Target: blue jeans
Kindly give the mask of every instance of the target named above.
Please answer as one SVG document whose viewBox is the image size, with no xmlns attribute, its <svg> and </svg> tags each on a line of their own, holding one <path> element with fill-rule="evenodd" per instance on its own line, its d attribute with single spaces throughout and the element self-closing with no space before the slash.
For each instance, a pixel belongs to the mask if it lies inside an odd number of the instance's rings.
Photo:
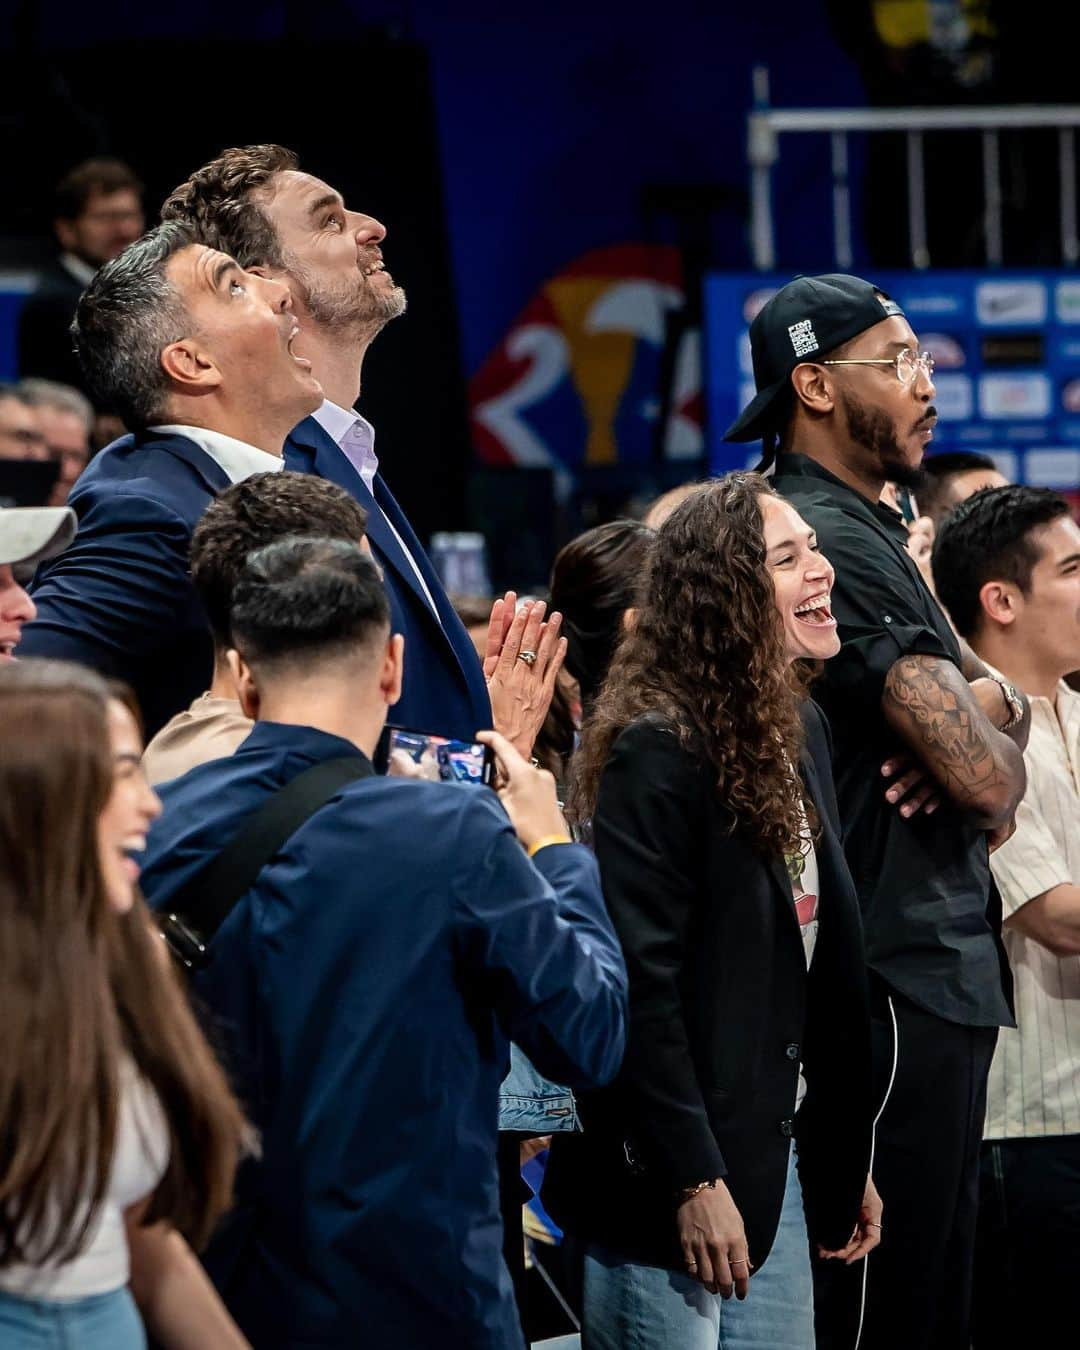
<svg viewBox="0 0 1080 1350">
<path fill-rule="evenodd" d="M 793 1148 L 790 1156 L 783 1205 L 776 1239 L 766 1262 L 751 1278 L 748 1296 L 743 1302 L 710 1294 L 701 1283 L 680 1271 L 633 1264 L 590 1244 L 585 1257 L 583 1350 L 814 1350 L 813 1292 L 807 1232 Z"/>
<path fill-rule="evenodd" d="M 24 1298 L 0 1291 L 0 1346 L 5 1350 L 146 1350 L 146 1339 L 142 1322 L 127 1286 L 108 1293 L 67 1301 Z"/>
</svg>

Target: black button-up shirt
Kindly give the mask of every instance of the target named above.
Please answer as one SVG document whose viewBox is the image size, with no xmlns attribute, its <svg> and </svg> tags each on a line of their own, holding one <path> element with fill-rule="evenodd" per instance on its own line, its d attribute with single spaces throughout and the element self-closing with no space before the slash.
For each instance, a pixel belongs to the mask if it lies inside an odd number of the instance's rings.
<svg viewBox="0 0 1080 1350">
<path fill-rule="evenodd" d="M 871 502 L 809 458 L 796 454 L 781 454 L 772 484 L 816 531 L 819 545 L 837 572 L 831 603 L 842 645 L 841 652 L 826 664 L 814 694 L 830 718 L 834 740 L 836 786 L 845 835 L 845 850 L 862 906 L 869 964 L 888 984 L 923 1008 L 951 1022 L 975 1026 L 1013 1025 L 1002 979 L 998 936 L 987 914 L 990 879 L 986 836 L 946 800 L 933 814 L 906 819 L 886 799 L 881 763 L 902 748 L 880 708 L 886 675 L 897 659 L 915 652 L 962 664 L 956 637 L 905 548 L 907 529 L 898 512 Z"/>
</svg>

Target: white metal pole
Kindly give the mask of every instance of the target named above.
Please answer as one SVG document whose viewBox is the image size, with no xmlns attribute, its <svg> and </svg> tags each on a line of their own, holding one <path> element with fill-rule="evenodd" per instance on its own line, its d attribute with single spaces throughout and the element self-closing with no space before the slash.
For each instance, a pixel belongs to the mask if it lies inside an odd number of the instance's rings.
<svg viewBox="0 0 1080 1350">
<path fill-rule="evenodd" d="M 1072 127 L 1063 127 L 1059 132 L 1059 174 L 1062 260 L 1065 265 L 1075 265 L 1080 258 L 1080 244 L 1078 238 L 1076 192 L 1076 161 L 1075 132 Z"/>
<path fill-rule="evenodd" d="M 767 67 L 754 66 L 752 77 L 753 94 L 755 109 L 748 120 L 748 159 L 751 169 L 751 243 L 754 268 L 763 271 L 773 270 L 775 264 L 775 240 L 772 214 L 771 187 L 772 166 L 777 156 L 776 137 L 768 118 L 769 80 Z"/>
<path fill-rule="evenodd" d="M 1003 256 L 1002 203 L 1000 172 L 999 136 L 996 129 L 987 129 L 982 132 L 982 148 L 984 191 L 984 228 L 986 259 L 988 264 L 995 267 L 1002 266 Z"/>
<path fill-rule="evenodd" d="M 907 149 L 907 166 L 909 209 L 909 241 L 912 264 L 916 269 L 923 270 L 931 266 L 927 240 L 927 234 L 922 131 L 910 130 L 906 133 Z"/>
</svg>

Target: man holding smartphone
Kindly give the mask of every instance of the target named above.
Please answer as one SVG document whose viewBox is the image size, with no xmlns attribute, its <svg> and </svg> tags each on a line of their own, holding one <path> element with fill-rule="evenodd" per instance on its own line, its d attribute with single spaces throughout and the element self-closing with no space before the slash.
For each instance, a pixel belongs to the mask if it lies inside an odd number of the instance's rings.
<svg viewBox="0 0 1080 1350">
<path fill-rule="evenodd" d="M 576 1087 L 599 1085 L 615 1076 L 625 1041 L 626 973 L 589 850 L 570 842 L 550 774 L 533 769 L 499 734 L 479 734 L 498 759 L 501 804 L 486 788 L 373 776 L 369 764 L 402 679 L 402 639 L 390 632 L 390 610 L 376 568 L 357 546 L 338 540 L 286 538 L 251 555 L 231 596 L 229 664 L 254 731 L 231 757 L 200 766 L 161 790 L 165 811 L 149 837 L 142 884 L 151 906 L 166 913 L 187 884 L 273 795 L 317 763 L 352 758 L 358 774 L 295 830 L 220 925 L 194 987 L 225 1032 L 226 1058 L 261 1136 L 262 1154 L 241 1176 L 235 1215 L 211 1246 L 205 1262 L 232 1313 L 253 1344 L 316 1343 L 327 1350 L 357 1346 L 444 1346 L 462 1350 L 524 1350 L 509 1276 L 502 1257 L 496 1170 L 497 1098 L 511 1036 L 545 1074 Z"/>
</svg>

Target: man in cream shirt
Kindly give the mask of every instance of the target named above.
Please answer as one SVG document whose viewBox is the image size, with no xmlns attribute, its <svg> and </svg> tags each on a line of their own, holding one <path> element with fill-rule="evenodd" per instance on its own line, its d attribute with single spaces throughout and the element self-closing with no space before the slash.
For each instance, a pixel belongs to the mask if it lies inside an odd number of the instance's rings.
<svg viewBox="0 0 1080 1350">
<path fill-rule="evenodd" d="M 320 405 L 324 395 L 308 360 L 293 350 L 299 329 L 286 285 L 243 272 L 231 257 L 197 242 L 188 227 L 169 221 L 126 248 L 96 274 L 81 298 L 72 331 L 88 382 L 103 405 L 117 408 L 131 432 L 95 457 L 68 499 L 79 519 L 78 534 L 66 551 L 40 570 L 31 589 L 39 616 L 22 633 L 23 654 L 73 659 L 128 683 L 136 691 L 150 736 L 211 683 L 212 645 L 206 617 L 188 572 L 188 548 L 193 528 L 209 502 L 224 488 L 255 473 L 281 470 L 284 439 L 296 421 Z"/>
<path fill-rule="evenodd" d="M 1071 1294 L 1080 1260 L 1080 697 L 1063 680 L 1080 666 L 1080 530 L 1063 499 L 1047 489 L 1007 486 L 982 490 L 958 506 L 942 525 L 932 559 L 939 594 L 958 628 L 980 657 L 1031 699 L 1031 730 L 1024 756 L 1029 787 L 1016 813 L 1016 833 L 991 856 L 993 875 L 1003 897 L 1004 939 L 1014 976 L 1017 1030 L 1002 1029 L 991 1069 L 983 1149 L 973 1346 L 1051 1346 L 1074 1319 Z"/>
</svg>

